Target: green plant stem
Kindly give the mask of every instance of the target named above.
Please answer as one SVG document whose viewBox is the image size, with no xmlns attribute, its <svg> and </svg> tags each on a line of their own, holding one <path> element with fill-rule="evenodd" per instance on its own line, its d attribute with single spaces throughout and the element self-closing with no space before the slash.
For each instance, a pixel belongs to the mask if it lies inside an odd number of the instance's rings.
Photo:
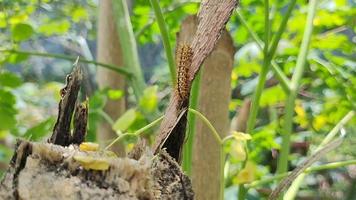
<svg viewBox="0 0 356 200">
<path fill-rule="evenodd" d="M 126 0 L 118 0 L 116 1 L 112 1 L 113 11 L 115 19 L 117 32 L 121 47 L 125 65 L 129 71 L 131 71 L 134 75 L 129 81 L 129 82 L 133 89 L 134 94 L 137 100 L 139 100 L 143 94 L 143 92 L 146 86 L 143 75 L 140 65 L 137 48 L 132 26 L 127 5 Z"/>
<path fill-rule="evenodd" d="M 283 88 L 284 92 L 288 94 L 290 89 L 289 88 L 290 82 L 289 80 L 284 73 L 277 64 L 274 60 L 269 61 L 271 62 L 272 70 L 273 70 L 276 77 L 280 83 L 282 88 Z M 258 47 L 262 52 L 264 48 L 264 45 L 260 38 L 257 35 L 247 23 L 246 21 L 238 10 L 237 11 L 237 16 L 242 24 L 247 30 L 252 37 L 252 38 L 256 43 Z"/>
<path fill-rule="evenodd" d="M 355 112 L 353 111 L 348 112 L 341 121 L 331 130 L 323 140 L 319 146 L 313 151 L 313 153 L 318 151 L 324 147 L 325 147 L 325 145 L 329 144 L 336 135 L 347 122 L 352 119 L 352 118 L 355 114 Z M 302 173 L 294 180 L 288 190 L 285 194 L 284 198 L 288 200 L 290 199 L 294 199 L 306 175 L 306 173 Z"/>
<path fill-rule="evenodd" d="M 195 1 L 190 0 L 189 1 L 181 2 L 178 3 L 172 7 L 167 9 L 163 9 L 162 12 L 162 14 L 167 16 L 168 15 L 175 12 L 177 10 L 187 5 L 191 4 L 195 4 L 199 5 L 200 4 L 200 0 L 193 0 Z M 142 28 L 135 33 L 136 40 L 137 39 L 145 32 L 146 28 L 147 29 L 154 24 L 155 20 L 154 18 L 151 18 Z"/>
<path fill-rule="evenodd" d="M 191 113 L 192 113 L 200 118 L 208 127 L 211 131 L 215 139 L 220 145 L 223 144 L 223 141 L 218 133 L 214 127 L 206 117 L 198 111 L 194 109 L 190 108 L 187 110 Z"/>
<path fill-rule="evenodd" d="M 132 135 L 139 136 L 144 132 L 156 125 L 162 120 L 164 116 L 161 116 L 161 117 L 155 120 L 149 124 L 145 126 L 138 130 L 137 130 L 133 133 L 125 133 L 120 135 L 108 145 L 105 148 L 106 151 L 108 149 L 117 142 L 121 141 L 123 138 L 129 135 Z"/>
<path fill-rule="evenodd" d="M 355 111 L 349 111 L 338 124 L 331 130 L 323 140 L 316 150 L 315 151 L 321 150 L 320 149 L 324 146 L 330 142 L 347 122 L 353 118 L 355 114 Z"/>
<path fill-rule="evenodd" d="M 224 172 L 225 166 L 224 168 L 225 163 L 226 155 L 224 151 L 224 141 L 227 141 L 223 139 L 222 139 L 214 127 L 208 119 L 202 114 L 196 110 L 189 108 L 188 111 L 193 114 L 198 116 L 208 127 L 211 131 L 211 132 L 218 143 L 220 147 L 219 152 L 220 150 L 220 162 L 219 160 L 220 166 L 220 185 L 219 198 L 220 200 L 224 200 L 224 191 L 225 185 L 224 176 Z"/>
<path fill-rule="evenodd" d="M 103 109 L 98 109 L 95 111 L 93 112 L 96 112 L 106 120 L 106 122 L 107 122 L 111 125 L 109 126 L 113 126 L 115 122 L 114 121 Z"/>
<path fill-rule="evenodd" d="M 157 0 L 150 0 L 150 2 L 151 4 L 156 17 L 157 22 L 159 27 L 162 38 L 163 43 L 167 59 L 170 71 L 171 78 L 172 82 L 172 85 L 175 86 L 176 82 L 176 68 L 175 66 L 173 52 L 170 44 L 169 37 L 169 36 L 166 25 L 161 9 Z"/>
<path fill-rule="evenodd" d="M 286 107 L 282 139 L 282 144 L 280 157 L 278 163 L 277 174 L 286 173 L 288 166 L 288 158 L 290 150 L 290 138 L 292 130 L 293 117 L 294 113 L 295 101 L 299 88 L 300 81 L 302 77 L 304 70 L 308 51 L 312 33 L 313 29 L 313 20 L 315 15 L 317 0 L 310 0 L 309 3 L 309 7 L 305 29 L 301 46 L 296 65 L 295 72 L 293 75 L 290 87 L 291 90 L 288 98 L 286 102 Z"/>
<path fill-rule="evenodd" d="M 248 134 L 252 134 L 252 132 L 255 126 L 258 113 L 260 99 L 266 80 L 267 74 L 269 70 L 269 65 L 270 61 L 268 56 L 269 36 L 270 29 L 269 8 L 269 0 L 265 0 L 264 3 L 265 21 L 265 25 L 264 23 L 265 28 L 264 33 L 265 31 L 264 40 L 264 50 L 263 48 L 264 59 L 263 66 L 261 71 L 256 89 L 253 96 L 253 100 L 251 105 L 250 112 L 247 123 L 247 132 Z M 239 200 L 243 200 L 246 198 L 247 192 L 247 188 L 243 185 L 245 184 L 240 184 L 239 187 L 239 193 L 238 198 Z M 245 157 L 247 158 L 243 161 L 241 169 L 242 170 L 245 166 L 247 162 L 248 158 L 248 156 Z M 244 149 L 248 150 L 248 146 Z"/>
<path fill-rule="evenodd" d="M 281 23 L 277 32 L 273 38 L 270 46 L 268 51 L 269 53 L 270 58 L 273 59 L 274 56 L 280 40 L 286 28 L 287 23 L 292 12 L 294 7 L 295 7 L 296 1 L 297 0 L 292 0 L 289 5 L 287 11 L 284 15 Z"/>
<path fill-rule="evenodd" d="M 220 199 L 219 197 L 220 200 L 224 200 L 224 195 L 225 181 L 224 177 L 225 167 L 225 163 L 226 155 L 224 151 L 224 145 L 223 141 L 220 145 L 220 191 L 219 195 Z"/>
<path fill-rule="evenodd" d="M 187 134 L 186 134 L 188 137 L 187 141 L 184 146 L 183 153 L 183 162 L 182 167 L 183 165 L 183 169 L 190 177 L 191 173 L 192 169 L 191 170 L 192 163 L 193 147 L 195 134 L 196 126 L 196 119 L 194 114 L 188 113 L 188 127 Z M 189 108 L 196 109 L 197 109 L 198 103 L 198 99 L 200 87 L 200 82 L 201 74 L 200 71 L 194 80 L 192 86 L 190 98 L 190 103 Z"/>
<path fill-rule="evenodd" d="M 60 54 L 45 53 L 39 52 L 24 51 L 12 49 L 0 49 L 0 52 L 4 52 L 12 54 L 18 54 L 22 55 L 31 56 L 45 57 L 54 58 L 58 59 L 71 61 L 73 62 L 78 58 L 76 57 L 68 56 Z M 98 66 L 103 67 L 123 75 L 126 77 L 129 77 L 133 75 L 132 73 L 123 67 L 121 67 L 114 65 L 98 62 L 97 62 L 93 60 L 88 60 L 80 58 L 79 57 L 79 62 L 91 64 L 94 64 Z"/>
<path fill-rule="evenodd" d="M 311 167 L 307 169 L 306 169 L 304 173 L 308 174 L 324 170 L 327 170 L 334 169 L 350 165 L 352 165 L 356 164 L 356 160 L 350 160 L 346 161 L 342 161 L 334 162 L 319 166 Z M 267 177 L 257 181 L 255 181 L 245 186 L 248 188 L 255 188 L 259 186 L 267 184 L 283 178 L 287 176 L 290 173 L 284 173 L 282 174 L 278 174 L 272 177 Z"/>
</svg>

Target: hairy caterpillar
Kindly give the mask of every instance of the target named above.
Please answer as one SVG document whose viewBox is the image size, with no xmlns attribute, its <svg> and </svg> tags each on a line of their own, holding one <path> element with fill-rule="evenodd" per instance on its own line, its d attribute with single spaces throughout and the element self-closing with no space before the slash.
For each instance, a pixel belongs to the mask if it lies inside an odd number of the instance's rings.
<svg viewBox="0 0 356 200">
<path fill-rule="evenodd" d="M 180 101 L 184 101 L 188 100 L 190 90 L 188 81 L 189 77 L 189 70 L 190 66 L 191 66 L 193 53 L 191 48 L 190 45 L 184 43 L 179 45 L 176 52 L 176 63 L 178 70 L 177 75 L 178 73 L 177 84 L 177 90 Z"/>
</svg>

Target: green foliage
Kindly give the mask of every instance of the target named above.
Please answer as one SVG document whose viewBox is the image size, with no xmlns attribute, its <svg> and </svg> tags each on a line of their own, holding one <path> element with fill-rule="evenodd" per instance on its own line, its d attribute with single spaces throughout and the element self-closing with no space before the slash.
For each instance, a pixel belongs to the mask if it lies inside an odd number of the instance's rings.
<svg viewBox="0 0 356 200">
<path fill-rule="evenodd" d="M 119 117 L 115 123 L 114 122 L 113 128 L 116 132 L 120 133 L 124 132 L 132 125 L 136 118 L 136 110 L 134 109 L 128 109 L 120 118 Z"/>
<path fill-rule="evenodd" d="M 37 141 L 41 139 L 45 136 L 52 131 L 55 120 L 53 117 L 51 117 L 47 119 L 34 126 L 27 130 L 23 136 L 25 138 L 30 139 L 34 141 Z"/>
<path fill-rule="evenodd" d="M 312 147 L 319 144 L 327 133 L 351 110 L 355 110 L 356 94 L 356 68 L 354 39 L 356 34 L 355 23 L 355 2 L 344 0 L 320 1 L 313 24 L 314 30 L 306 62 L 304 77 L 301 81 L 301 89 L 298 94 L 294 112 L 291 141 L 308 144 Z M 71 50 L 77 54 L 80 44 L 78 37 L 86 38 L 89 50 L 93 55 L 97 30 L 97 1 L 73 0 L 75 1 L 37 0 L 2 0 L 0 4 L 0 50 L 5 49 L 36 51 L 59 51 L 63 48 L 65 53 Z M 134 0 L 132 4 L 131 20 L 136 39 L 139 47 L 157 47 L 160 56 L 151 73 L 153 77 L 145 77 L 153 85 L 141 91 L 143 95 L 139 101 L 133 100 L 132 90 L 124 91 L 109 88 L 95 91 L 89 98 L 89 119 L 87 141 L 96 141 L 97 124 L 104 121 L 111 125 L 116 132 L 126 134 L 124 142 L 130 148 L 139 136 L 133 133 L 148 125 L 165 109 L 168 102 L 170 89 L 167 63 L 160 48 L 161 38 L 157 22 L 150 4 L 148 0 Z M 16 54 L 0 51 L 0 139 L 22 137 L 37 141 L 46 137 L 53 127 L 59 96 L 59 88 L 64 84 L 46 83 L 57 79 L 53 77 L 47 77 L 46 71 L 51 63 L 46 59 L 34 61 L 24 54 Z M 256 123 L 251 132 L 252 139 L 249 143 L 249 153 L 237 141 L 227 141 L 224 151 L 229 154 L 227 158 L 226 186 L 234 189 L 242 177 L 263 180 L 274 173 L 276 159 L 272 158 L 271 153 L 280 150 L 282 135 L 282 127 L 286 120 L 284 116 L 285 100 L 290 96 L 284 92 L 278 81 L 272 73 L 267 73 L 267 81 L 261 95 Z M 265 36 L 264 17 L 265 12 L 263 1 L 253 0 L 240 1 L 239 11 L 245 20 L 250 30 L 233 14 L 231 21 L 227 25 L 237 49 L 232 77 L 233 98 L 230 103 L 230 118 L 240 112 L 235 109 L 240 106 L 245 98 L 250 98 L 255 90 L 264 65 L 264 56 L 258 44 Z M 294 73 L 304 31 L 308 1 L 297 1 L 275 53 L 273 60 L 289 78 Z M 188 15 L 197 13 L 200 1 L 168 0 L 159 1 L 169 34 L 169 43 L 173 48 L 176 44 L 176 34 L 183 19 Z M 286 13 L 287 8 L 291 1 L 285 0 L 270 0 L 271 30 L 269 41 L 273 40 Z M 127 98 L 130 109 L 117 119 L 111 119 L 104 111 L 104 107 L 108 100 L 115 101 Z M 326 160 L 355 158 L 352 149 L 352 141 L 342 146 L 339 151 L 329 155 L 321 163 Z M 70 68 L 67 62 L 56 61 L 50 70 L 63 73 Z M 297 152 L 288 157 L 292 168 L 308 155 Z M 0 145 L 0 161 L 7 162 L 12 153 L 6 145 Z M 257 190 L 246 195 L 250 199 L 261 199 L 264 195 Z M 306 182 L 312 190 L 317 188 L 315 176 L 311 175 L 312 181 Z M 151 141 L 154 130 L 144 129 L 144 135 Z M 355 129 L 353 120 L 345 127 L 346 131 L 352 133 Z M 234 195 L 226 195 L 227 199 L 236 199 L 237 191 L 228 190 Z M 243 155 L 247 156 L 251 164 L 244 168 Z M 327 178 L 334 179 L 339 174 L 347 173 L 340 170 Z M 41 46 L 41 43 L 58 43 L 58 46 Z M 152 70 L 144 61 L 142 65 L 143 70 Z M 355 141 L 355 134 L 349 134 L 347 140 Z M 143 58 L 146 53 L 145 48 L 139 48 Z M 265 187 L 272 188 L 273 184 L 267 183 Z M 252 29 L 257 39 L 251 36 Z"/>
<path fill-rule="evenodd" d="M 10 129 L 15 127 L 17 121 L 16 120 L 16 115 L 18 111 L 15 106 L 16 100 L 15 96 L 10 92 L 2 89 L 0 89 L 0 122 L 1 120 L 0 126 L 0 130 L 5 130 Z"/>
</svg>

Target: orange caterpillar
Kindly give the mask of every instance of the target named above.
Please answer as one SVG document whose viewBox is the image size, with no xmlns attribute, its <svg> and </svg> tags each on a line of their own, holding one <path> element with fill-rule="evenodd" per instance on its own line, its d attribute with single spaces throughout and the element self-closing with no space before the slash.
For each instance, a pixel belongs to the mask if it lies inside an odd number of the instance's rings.
<svg viewBox="0 0 356 200">
<path fill-rule="evenodd" d="M 179 45 L 176 52 L 176 63 L 178 70 L 177 91 L 181 102 L 189 99 L 189 95 L 190 89 L 188 84 L 189 78 L 189 69 L 191 65 L 192 61 L 193 52 L 191 47 L 190 46 L 190 45 L 184 43 Z"/>
</svg>

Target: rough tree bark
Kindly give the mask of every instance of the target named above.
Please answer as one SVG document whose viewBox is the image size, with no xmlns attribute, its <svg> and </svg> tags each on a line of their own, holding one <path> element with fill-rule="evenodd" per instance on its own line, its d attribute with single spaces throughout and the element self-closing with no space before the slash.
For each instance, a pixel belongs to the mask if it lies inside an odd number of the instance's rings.
<svg viewBox="0 0 356 200">
<path fill-rule="evenodd" d="M 102 0 L 99 4 L 99 12 L 98 35 L 98 40 L 97 57 L 98 61 L 119 66 L 123 66 L 122 50 L 121 49 L 116 27 L 115 24 L 112 6 L 112 0 Z M 107 69 L 99 68 L 97 72 L 97 79 L 99 88 L 111 87 L 112 89 L 125 90 L 125 80 L 122 76 Z M 117 119 L 125 110 L 126 105 L 125 98 L 118 100 L 108 100 L 105 106 L 104 111 L 113 119 Z M 104 143 L 112 139 L 117 136 L 113 130 L 108 122 L 102 122 L 99 126 L 97 132 L 97 136 L 100 142 Z M 121 155 L 125 154 L 124 153 L 124 149 L 119 144 L 113 145 L 113 150 Z"/>
<path fill-rule="evenodd" d="M 198 15 L 198 24 L 196 32 L 191 43 L 182 44 L 190 50 L 176 52 L 184 52 L 176 54 L 176 59 L 184 61 L 182 66 L 178 63 L 178 83 L 177 88 L 173 91 L 172 96 L 158 134 L 152 150 L 156 153 L 161 149 L 166 148 L 168 153 L 179 162 L 181 158 L 181 151 L 185 136 L 185 129 L 187 118 L 187 108 L 189 104 L 189 95 L 192 83 L 203 62 L 213 50 L 225 26 L 238 2 L 237 0 L 216 1 L 214 0 L 206 0 L 201 2 L 200 9 Z M 181 73 L 179 72 L 181 67 L 185 73 Z"/>
</svg>

